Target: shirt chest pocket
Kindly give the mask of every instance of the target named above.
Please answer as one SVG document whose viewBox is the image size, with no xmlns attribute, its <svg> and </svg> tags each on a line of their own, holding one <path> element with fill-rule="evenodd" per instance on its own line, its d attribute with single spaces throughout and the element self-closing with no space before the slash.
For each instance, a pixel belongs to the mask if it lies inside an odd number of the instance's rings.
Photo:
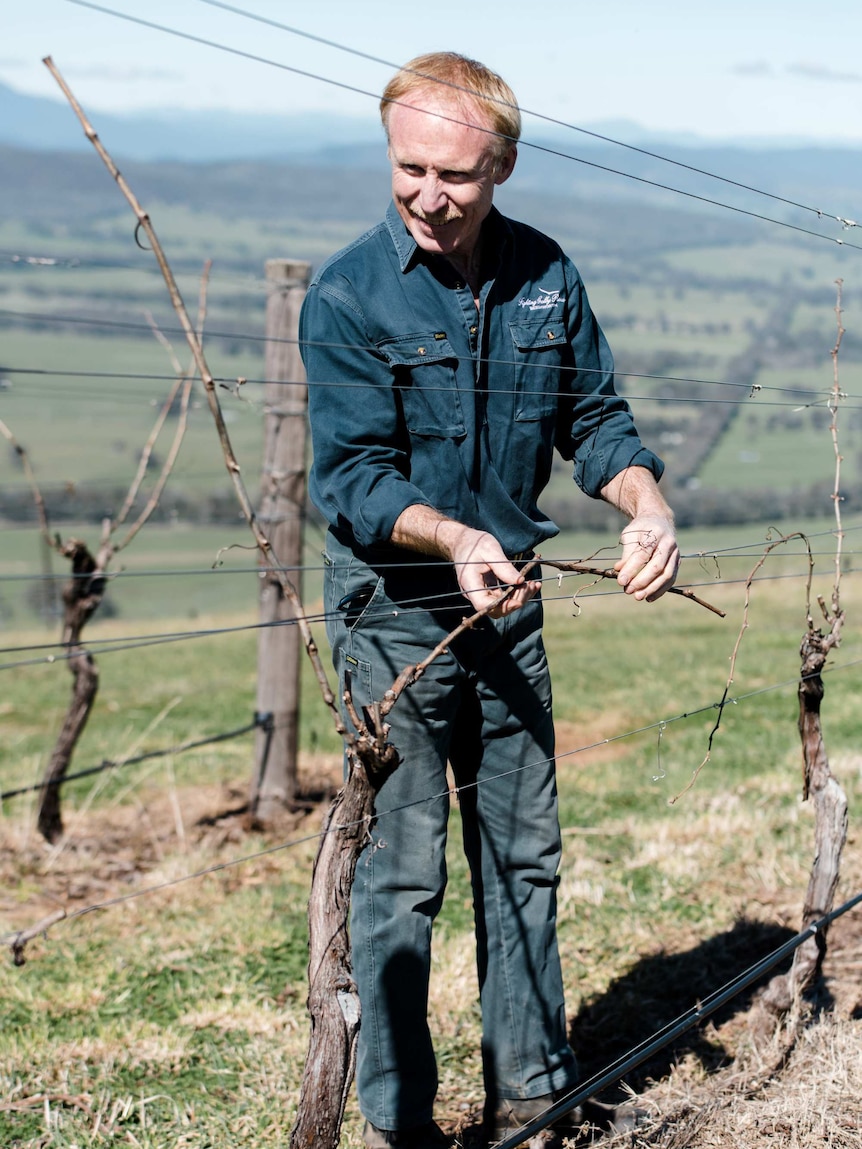
<svg viewBox="0 0 862 1149">
<path fill-rule="evenodd" d="M 560 371 L 563 365 L 567 344 L 565 325 L 562 318 L 545 317 L 529 322 L 510 322 L 509 327 L 513 345 L 514 379 L 514 401 L 513 416 L 516 421 L 534 421 L 555 413 L 560 387 Z"/>
<path fill-rule="evenodd" d="M 414 435 L 441 438 L 458 438 L 466 434 L 460 395 L 457 385 L 457 356 L 444 332 L 412 334 L 384 341 L 376 348 L 386 358 L 393 373 L 393 384 L 400 396 L 408 431 Z"/>
</svg>

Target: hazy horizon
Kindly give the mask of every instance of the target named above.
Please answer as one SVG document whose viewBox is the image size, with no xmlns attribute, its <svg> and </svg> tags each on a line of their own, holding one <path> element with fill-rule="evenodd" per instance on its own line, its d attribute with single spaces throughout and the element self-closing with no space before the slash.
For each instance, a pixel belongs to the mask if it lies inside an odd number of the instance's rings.
<svg viewBox="0 0 862 1149">
<path fill-rule="evenodd" d="M 279 115 L 326 113 L 373 121 L 376 98 L 391 72 L 391 62 L 403 62 L 422 51 L 448 47 L 482 59 L 505 75 L 525 109 L 585 127 L 632 122 L 646 135 L 694 135 L 713 143 L 785 139 L 854 146 L 862 144 L 862 72 L 856 47 L 862 40 L 862 9 L 842 10 L 840 25 L 813 17 L 810 5 L 799 0 L 727 0 L 718 8 L 668 0 L 655 7 L 630 0 L 605 0 L 601 6 L 574 1 L 563 10 L 529 9 L 511 0 L 499 0 L 493 9 L 439 0 L 430 22 L 386 0 L 317 0 L 312 7 L 275 0 L 249 0 L 235 12 L 208 0 L 148 0 L 144 18 L 134 0 L 108 0 L 103 11 L 83 0 L 31 0 L 7 16 L 0 56 L 0 80 L 20 93 L 58 99 L 57 87 L 40 60 L 50 54 L 80 99 L 92 110 L 122 114 L 154 114 L 176 109 Z M 229 52 L 109 15 L 107 9 L 145 19 L 234 50 Z M 276 28 L 260 20 L 280 21 L 294 30 Z M 329 38 L 334 45 L 319 44 L 312 37 Z"/>
</svg>

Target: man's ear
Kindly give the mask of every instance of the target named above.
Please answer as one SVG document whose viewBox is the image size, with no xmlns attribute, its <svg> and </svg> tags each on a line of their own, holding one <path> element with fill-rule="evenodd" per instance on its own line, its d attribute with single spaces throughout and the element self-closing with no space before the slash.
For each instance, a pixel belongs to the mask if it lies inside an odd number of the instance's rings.
<svg viewBox="0 0 862 1149">
<path fill-rule="evenodd" d="M 495 184 L 499 185 L 505 182 L 512 173 L 517 157 L 517 146 L 513 143 L 498 164 L 495 176 Z"/>
</svg>

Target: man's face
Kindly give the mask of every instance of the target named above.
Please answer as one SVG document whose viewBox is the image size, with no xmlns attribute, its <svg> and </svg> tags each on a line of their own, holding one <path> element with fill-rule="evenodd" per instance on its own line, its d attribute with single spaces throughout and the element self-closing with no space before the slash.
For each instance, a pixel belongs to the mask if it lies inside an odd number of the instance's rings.
<svg viewBox="0 0 862 1149">
<path fill-rule="evenodd" d="M 455 254 L 468 261 L 474 251 L 482 225 L 492 205 L 494 187 L 507 179 L 514 165 L 516 150 L 513 144 L 502 161 L 495 162 L 496 137 L 458 121 L 471 120 L 483 126 L 491 126 L 480 110 L 469 103 L 465 106 L 436 93 L 420 91 L 408 97 L 409 102 L 392 106 L 389 115 L 389 154 L 392 165 L 392 193 L 397 210 L 419 247 L 427 252 L 446 256 Z"/>
</svg>

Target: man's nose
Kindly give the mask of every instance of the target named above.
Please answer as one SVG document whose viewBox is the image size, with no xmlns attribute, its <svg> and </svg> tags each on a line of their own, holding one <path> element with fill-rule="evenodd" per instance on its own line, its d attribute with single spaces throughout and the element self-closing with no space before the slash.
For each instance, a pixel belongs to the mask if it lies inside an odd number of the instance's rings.
<svg viewBox="0 0 862 1149">
<path fill-rule="evenodd" d="M 442 184 L 437 176 L 426 175 L 421 184 L 419 199 L 420 205 L 423 211 L 430 214 L 434 214 L 446 208 L 446 199 Z"/>
</svg>

